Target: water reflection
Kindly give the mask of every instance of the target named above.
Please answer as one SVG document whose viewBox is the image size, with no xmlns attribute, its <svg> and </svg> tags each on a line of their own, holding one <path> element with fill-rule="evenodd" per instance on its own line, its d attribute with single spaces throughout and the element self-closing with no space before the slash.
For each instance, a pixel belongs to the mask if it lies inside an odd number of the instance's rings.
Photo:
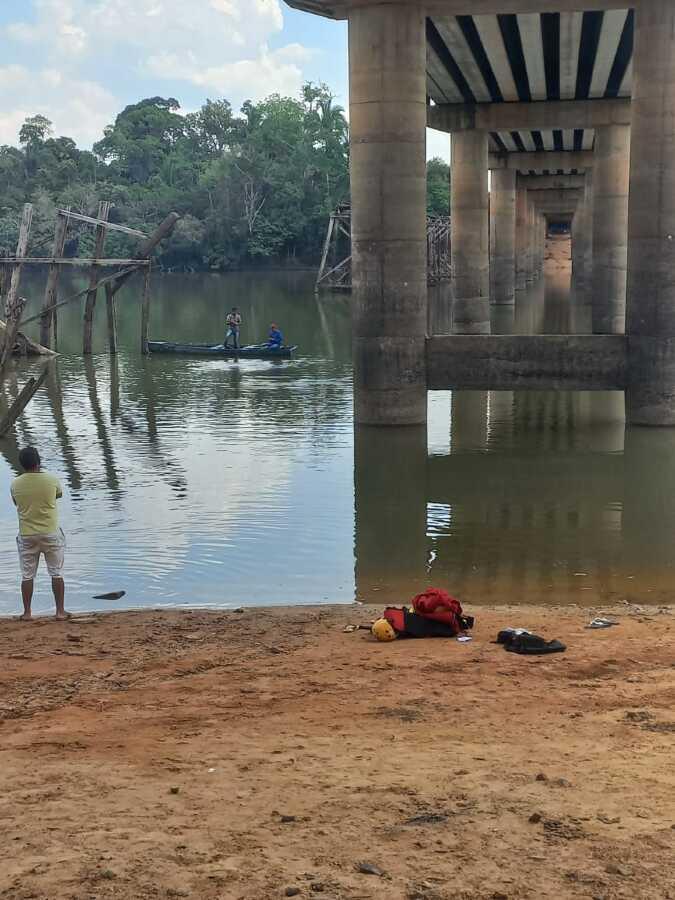
<svg viewBox="0 0 675 900">
<path fill-rule="evenodd" d="M 154 337 L 199 341 L 221 335 L 223 319 L 234 298 L 244 312 L 246 339 L 254 339 L 272 318 L 280 320 L 301 348 L 297 359 L 279 364 L 163 357 L 144 359 L 137 354 L 138 303 L 131 287 L 120 303 L 120 354 L 83 361 L 79 355 L 80 311 L 65 308 L 60 320 L 61 347 L 68 351 L 51 366 L 48 381 L 14 431 L 0 443 L 0 489 L 6 495 L 22 443 L 37 443 L 49 468 L 59 473 L 68 487 L 62 515 L 69 540 L 69 584 L 72 609 L 92 608 L 92 594 L 124 588 L 132 605 L 225 605 L 366 600 L 402 602 L 431 582 L 455 591 L 471 603 L 581 602 L 595 596 L 659 601 L 673 586 L 671 540 L 675 523 L 668 485 L 675 481 L 675 431 L 625 431 L 621 393 L 434 392 L 429 395 L 429 429 L 352 429 L 349 298 L 314 295 L 311 274 L 263 276 L 159 278 L 151 328 Z M 554 272 L 511 307 L 492 311 L 495 332 L 587 330 L 588 307 L 571 297 L 566 273 Z M 0 512 L 0 614 L 16 610 L 15 518 L 9 503 Z M 430 316 L 440 329 L 448 318 L 448 292 L 437 288 Z M 34 364 L 28 363 L 4 385 L 5 406 Z M 97 337 L 103 349 L 105 306 L 100 306 Z M 47 585 L 41 583 L 39 605 L 50 608 Z"/>
</svg>

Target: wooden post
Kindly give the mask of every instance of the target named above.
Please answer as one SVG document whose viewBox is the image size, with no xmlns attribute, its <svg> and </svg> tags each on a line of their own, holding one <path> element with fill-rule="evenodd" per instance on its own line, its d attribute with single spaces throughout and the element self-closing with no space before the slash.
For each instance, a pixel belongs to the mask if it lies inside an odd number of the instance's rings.
<svg viewBox="0 0 675 900">
<path fill-rule="evenodd" d="M 54 323 L 54 346 L 56 346 L 56 332 L 57 328 L 56 311 L 51 309 L 56 301 L 61 266 L 53 262 L 49 269 L 47 283 L 43 303 L 43 312 L 40 325 L 40 344 L 51 349 L 52 319 Z M 68 224 L 68 219 L 62 215 L 58 215 L 56 224 L 52 256 L 56 259 L 63 256 L 65 246 Z"/>
<path fill-rule="evenodd" d="M 33 397 L 45 381 L 48 373 L 48 367 L 45 367 L 38 378 L 31 377 L 25 385 L 11 406 L 7 414 L 0 423 L 0 437 L 4 436 L 16 421 L 25 409 Z"/>
<path fill-rule="evenodd" d="M 4 311 L 5 307 L 4 302 L 4 297 L 8 281 L 9 269 L 8 265 L 5 262 L 0 265 L 0 317 L 4 317 Z"/>
<path fill-rule="evenodd" d="M 148 355 L 148 338 L 150 311 L 150 288 L 151 268 L 149 265 L 146 269 L 144 283 L 144 289 L 142 301 L 141 334 L 141 353 Z"/>
<path fill-rule="evenodd" d="M 18 291 L 22 267 L 23 263 L 7 264 L 5 275 L 5 284 L 10 286 L 6 287 L 5 300 L 2 309 L 2 313 L 4 316 L 14 298 L 18 295 Z M 26 255 L 32 220 L 33 209 L 32 204 L 25 204 L 23 210 L 22 217 L 16 251 L 16 257 L 23 259 Z"/>
<path fill-rule="evenodd" d="M 6 326 L 4 332 L 4 341 L 0 358 L 0 385 L 2 385 L 8 363 L 13 351 L 17 336 L 19 324 L 23 310 L 26 304 L 26 299 L 22 297 L 16 297 L 12 303 L 8 303 L 7 310 Z"/>
<path fill-rule="evenodd" d="M 320 284 L 323 278 L 332 239 L 332 236 L 335 224 L 335 216 L 332 214 L 330 218 L 329 226 L 327 232 L 324 245 L 321 262 L 315 285 L 315 293 L 318 293 Z"/>
<path fill-rule="evenodd" d="M 22 267 L 22 263 L 16 263 L 13 268 L 8 291 L 6 297 L 6 325 L 0 358 L 0 384 L 2 384 L 7 364 L 12 352 L 21 317 L 26 301 L 18 296 L 18 291 Z M 19 259 L 25 257 L 27 250 L 32 220 L 33 206 L 27 203 L 24 207 L 17 246 L 16 255 Z"/>
<path fill-rule="evenodd" d="M 95 261 L 91 267 L 90 278 L 90 286 L 85 304 L 83 342 L 83 354 L 87 356 L 92 354 L 92 342 L 93 318 L 96 301 L 99 275 L 99 269 Z M 96 239 L 93 260 L 98 260 L 102 256 L 106 233 L 105 225 L 98 225 L 96 229 Z M 111 204 L 107 201 L 99 202 L 98 219 L 104 222 L 108 219 Z"/>
<path fill-rule="evenodd" d="M 108 329 L 109 351 L 112 356 L 117 353 L 117 333 L 116 310 L 116 300 L 112 281 L 104 284 L 106 296 L 106 302 Z"/>
</svg>

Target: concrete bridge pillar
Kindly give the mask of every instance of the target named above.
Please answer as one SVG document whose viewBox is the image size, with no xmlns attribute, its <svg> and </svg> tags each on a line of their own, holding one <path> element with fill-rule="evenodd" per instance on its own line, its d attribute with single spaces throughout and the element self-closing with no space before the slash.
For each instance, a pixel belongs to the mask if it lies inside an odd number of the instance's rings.
<svg viewBox="0 0 675 900">
<path fill-rule="evenodd" d="M 488 191 L 488 133 L 477 129 L 452 133 L 451 186 L 451 255 L 453 295 L 453 332 L 460 334 L 490 334 L 489 288 L 489 261 L 488 250 L 489 236 Z M 397 7 L 385 6 L 388 11 Z"/>
<path fill-rule="evenodd" d="M 583 195 L 580 199 L 575 216 L 576 222 L 574 229 L 572 252 L 577 258 L 577 272 L 574 285 L 579 299 L 585 301 L 590 300 L 592 292 L 593 260 L 593 170 L 587 168 Z"/>
<path fill-rule="evenodd" d="M 538 280 L 538 263 L 537 259 L 538 251 L 538 213 L 534 201 L 530 194 L 529 205 L 529 217 L 530 221 L 529 234 L 529 280 L 532 284 Z"/>
<path fill-rule="evenodd" d="M 593 253 L 592 284 L 592 331 L 597 334 L 623 334 L 625 329 L 626 280 L 628 225 L 628 198 L 630 159 L 630 126 L 613 125 L 597 128 L 595 132 L 595 161 L 593 179 Z"/>
<path fill-rule="evenodd" d="M 583 250 L 582 245 L 583 221 L 582 200 L 579 204 L 571 222 L 571 248 L 572 270 L 571 282 L 573 290 L 578 293 L 581 289 L 583 274 Z"/>
<path fill-rule="evenodd" d="M 636 10 L 635 33 L 628 236 L 628 287 L 627 291 L 628 363 L 627 420 L 634 425 L 675 425 L 675 4 L 670 0 L 644 0 Z"/>
<path fill-rule="evenodd" d="M 546 239 L 547 225 L 545 216 L 539 212 L 537 215 L 538 224 L 537 243 L 537 275 L 538 279 L 542 279 L 544 272 L 544 265 L 546 249 Z"/>
<path fill-rule="evenodd" d="M 509 305 L 515 303 L 515 245 L 516 223 L 516 171 L 512 169 L 501 169 L 492 171 L 490 198 L 490 270 L 491 302 L 496 305 Z"/>
<path fill-rule="evenodd" d="M 422 9 L 390 5 L 375 5 L 349 10 L 349 37 L 353 302 L 355 421 L 361 424 L 404 425 L 425 423 L 427 406 L 425 348 L 427 312 L 426 233 L 426 52 L 425 19 Z"/>
<path fill-rule="evenodd" d="M 517 186 L 516 201 L 516 290 L 520 291 L 525 289 L 527 285 L 528 230 L 528 193 L 525 187 Z"/>
</svg>

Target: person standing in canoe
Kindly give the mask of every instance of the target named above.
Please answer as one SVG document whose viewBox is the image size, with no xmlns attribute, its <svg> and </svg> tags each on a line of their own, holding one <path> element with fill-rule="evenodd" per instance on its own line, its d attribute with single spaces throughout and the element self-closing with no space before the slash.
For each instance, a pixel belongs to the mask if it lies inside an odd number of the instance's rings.
<svg viewBox="0 0 675 900">
<path fill-rule="evenodd" d="M 30 621 L 32 617 L 31 608 L 35 578 L 41 553 L 44 557 L 51 580 L 55 602 L 57 619 L 68 618 L 63 605 L 65 591 L 63 575 L 65 542 L 64 534 L 59 525 L 56 501 L 63 496 L 61 484 L 55 476 L 41 470 L 41 461 L 38 451 L 32 447 L 26 447 L 19 453 L 19 462 L 25 472 L 12 482 L 10 490 L 12 499 L 17 509 L 19 521 L 19 533 L 17 540 L 22 575 L 21 588 L 24 611 L 21 617 L 22 621 Z"/>
<path fill-rule="evenodd" d="M 267 343 L 264 346 L 268 349 L 280 349 L 283 344 L 283 334 L 275 323 L 271 323 L 270 330 Z"/>
<path fill-rule="evenodd" d="M 226 324 L 227 330 L 224 342 L 224 349 L 240 349 L 240 341 L 239 339 L 242 320 L 238 307 L 233 307 L 226 319 Z M 233 341 L 233 347 L 229 348 L 230 337 Z"/>
</svg>

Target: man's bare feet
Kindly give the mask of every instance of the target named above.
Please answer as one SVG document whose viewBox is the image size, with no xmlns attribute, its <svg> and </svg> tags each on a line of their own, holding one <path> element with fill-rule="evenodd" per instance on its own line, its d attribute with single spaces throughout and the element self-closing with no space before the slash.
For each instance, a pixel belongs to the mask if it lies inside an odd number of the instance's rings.
<svg viewBox="0 0 675 900">
<path fill-rule="evenodd" d="M 71 617 L 69 612 L 64 611 L 62 612 L 57 612 L 55 615 L 55 619 L 60 621 L 69 619 Z"/>
<path fill-rule="evenodd" d="M 33 621 L 31 613 L 25 613 L 18 617 L 19 622 L 20 621 L 27 622 Z"/>
</svg>

